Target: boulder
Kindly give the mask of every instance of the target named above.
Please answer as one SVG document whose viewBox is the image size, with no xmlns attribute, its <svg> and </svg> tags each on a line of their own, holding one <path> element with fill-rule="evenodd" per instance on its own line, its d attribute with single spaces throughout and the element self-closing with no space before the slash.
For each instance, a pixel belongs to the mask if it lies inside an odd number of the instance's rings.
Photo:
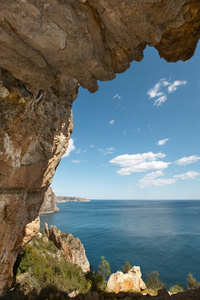
<svg viewBox="0 0 200 300">
<path fill-rule="evenodd" d="M 138 292 L 147 288 L 144 282 L 141 277 L 142 277 L 141 271 L 139 266 L 133 266 L 128 273 L 124 274 L 123 272 L 119 271 L 115 273 L 111 274 L 107 284 L 107 291 L 109 292 L 113 292 L 117 293 L 121 292 L 136 291 Z"/>
</svg>

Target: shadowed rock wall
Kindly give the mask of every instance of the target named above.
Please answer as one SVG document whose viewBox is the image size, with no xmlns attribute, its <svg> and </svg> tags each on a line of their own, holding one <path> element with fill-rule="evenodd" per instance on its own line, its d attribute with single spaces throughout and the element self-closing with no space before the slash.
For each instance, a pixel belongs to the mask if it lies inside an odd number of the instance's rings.
<svg viewBox="0 0 200 300">
<path fill-rule="evenodd" d="M 98 89 L 97 80 L 110 80 L 114 78 L 116 73 L 124 72 L 129 66 L 132 60 L 140 61 L 143 57 L 143 51 L 146 45 L 155 47 L 167 61 L 187 60 L 193 55 L 200 35 L 200 2 L 195 0 L 22 0 L 0 0 L 0 141 L 0 290 L 5 285 L 12 274 L 12 266 L 18 252 L 22 248 L 27 223 L 32 222 L 37 216 L 46 190 L 51 182 L 56 168 L 67 147 L 72 129 L 72 103 L 76 98 L 79 84 L 93 93 Z"/>
<path fill-rule="evenodd" d="M 49 187 L 45 193 L 44 198 L 44 200 L 40 209 L 40 214 L 49 214 L 54 213 L 59 211 L 59 208 L 57 206 L 57 200 L 58 200 L 51 187 Z"/>
</svg>

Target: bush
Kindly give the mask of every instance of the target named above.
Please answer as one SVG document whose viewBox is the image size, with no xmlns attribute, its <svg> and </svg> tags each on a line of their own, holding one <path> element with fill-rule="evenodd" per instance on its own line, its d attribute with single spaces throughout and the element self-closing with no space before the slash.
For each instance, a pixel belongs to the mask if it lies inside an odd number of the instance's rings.
<svg viewBox="0 0 200 300">
<path fill-rule="evenodd" d="M 102 256 L 101 259 L 101 263 L 98 267 L 98 272 L 95 272 L 91 266 L 91 271 L 86 274 L 86 277 L 89 281 L 91 285 L 91 291 L 100 291 L 105 290 L 106 286 L 106 278 L 111 274 L 110 267 L 109 263 L 104 259 L 106 258 Z"/>
<path fill-rule="evenodd" d="M 125 265 L 123 266 L 122 267 L 122 271 L 125 275 L 126 272 L 127 274 L 130 269 L 131 269 L 131 265 L 129 261 L 125 261 Z"/>
<path fill-rule="evenodd" d="M 194 289 L 200 287 L 200 283 L 196 281 L 196 279 L 194 278 L 192 273 L 190 273 L 188 274 L 187 283 L 187 288 L 190 289 Z"/>
<path fill-rule="evenodd" d="M 33 243 L 26 246 L 18 258 L 17 276 L 27 273 L 26 278 L 32 278 L 32 280 L 39 289 L 45 291 L 47 287 L 52 287 L 56 290 L 62 292 L 68 293 L 74 290 L 77 290 L 81 293 L 85 294 L 90 290 L 91 284 L 86 278 L 82 270 L 78 267 L 67 261 L 65 257 L 61 253 L 52 243 L 51 241 L 46 243 L 41 239 L 34 239 Z M 56 259 L 55 253 L 59 252 L 60 256 L 60 260 Z M 23 282 L 20 287 L 23 288 Z"/>
<path fill-rule="evenodd" d="M 150 271 L 150 274 L 145 274 L 146 278 L 147 276 L 146 285 L 148 289 L 151 289 L 157 292 L 160 288 L 161 289 L 165 287 L 165 284 L 162 283 L 159 277 L 159 272 L 157 271 Z"/>
<path fill-rule="evenodd" d="M 88 279 L 91 284 L 91 289 L 92 293 L 94 291 L 100 291 L 105 289 L 106 287 L 106 283 L 105 278 L 101 274 L 94 272 L 96 271 L 91 271 L 86 274 L 86 278 Z"/>
<path fill-rule="evenodd" d="M 110 264 L 106 261 L 104 256 L 102 256 L 101 259 L 101 263 L 98 267 L 99 271 L 97 272 L 100 274 L 106 279 L 111 273 L 110 268 Z"/>
<path fill-rule="evenodd" d="M 179 283 L 180 284 L 177 284 L 173 286 L 170 287 L 169 292 L 173 293 L 177 293 L 185 291 L 184 285 Z"/>
</svg>

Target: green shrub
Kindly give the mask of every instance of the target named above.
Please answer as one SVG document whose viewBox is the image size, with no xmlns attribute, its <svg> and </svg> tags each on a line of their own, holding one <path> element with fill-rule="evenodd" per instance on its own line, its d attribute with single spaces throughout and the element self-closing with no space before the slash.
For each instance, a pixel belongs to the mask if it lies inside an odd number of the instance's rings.
<svg viewBox="0 0 200 300">
<path fill-rule="evenodd" d="M 122 271 L 125 275 L 126 272 L 127 274 L 130 269 L 131 269 L 131 265 L 129 261 L 125 261 L 125 265 L 123 266 L 122 267 Z"/>
<path fill-rule="evenodd" d="M 157 292 L 160 288 L 161 289 L 165 287 L 165 284 L 162 283 L 159 277 L 159 272 L 157 271 L 150 271 L 150 274 L 145 274 L 146 278 L 147 276 L 146 285 L 148 289 L 151 289 Z"/>
<path fill-rule="evenodd" d="M 111 274 L 110 268 L 110 264 L 106 261 L 104 256 L 102 256 L 101 259 L 101 263 L 98 267 L 98 271 L 99 269 L 98 273 L 102 275 L 105 279 Z"/>
<path fill-rule="evenodd" d="M 187 279 L 187 288 L 190 289 L 194 289 L 200 287 L 200 282 L 197 282 L 195 278 L 194 278 L 192 273 L 189 273 Z"/>
<path fill-rule="evenodd" d="M 86 278 L 84 273 L 83 273 L 82 269 L 68 262 L 65 258 L 60 251 L 60 260 L 55 258 L 55 254 L 59 251 L 54 245 L 51 241 L 46 243 L 41 239 L 36 238 L 32 243 L 26 246 L 20 255 L 18 259 L 18 263 L 17 276 L 21 275 L 19 274 L 29 273 L 30 277 L 34 279 L 33 281 L 38 283 L 40 289 L 45 291 L 46 287 L 53 287 L 58 291 L 67 293 L 77 289 L 81 293 L 85 294 L 90 290 L 91 284 Z"/>
<path fill-rule="evenodd" d="M 105 278 L 101 274 L 94 272 L 96 271 L 91 271 L 86 274 L 86 278 L 88 279 L 91 285 L 91 289 L 92 293 L 94 291 L 100 291 L 105 289 L 106 287 L 106 283 Z"/>
<path fill-rule="evenodd" d="M 101 263 L 98 267 L 98 272 L 94 271 L 92 265 L 91 267 L 91 271 L 86 274 L 86 277 L 89 282 L 90 282 L 91 286 L 91 291 L 104 291 L 106 288 L 106 281 L 107 277 L 111 274 L 110 267 L 109 263 L 106 261 L 104 256 L 102 256 L 101 259 Z"/>
<path fill-rule="evenodd" d="M 177 293 L 185 291 L 184 285 L 179 283 L 180 284 L 177 284 L 173 286 L 170 287 L 169 292 L 173 293 Z"/>
</svg>

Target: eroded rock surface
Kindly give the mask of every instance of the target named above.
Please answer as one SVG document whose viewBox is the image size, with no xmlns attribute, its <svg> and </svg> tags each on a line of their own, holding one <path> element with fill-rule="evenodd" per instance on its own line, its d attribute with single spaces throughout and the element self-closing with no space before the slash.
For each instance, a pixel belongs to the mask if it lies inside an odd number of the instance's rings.
<svg viewBox="0 0 200 300">
<path fill-rule="evenodd" d="M 49 187 L 47 191 L 45 192 L 44 201 L 42 204 L 40 211 L 40 214 L 47 214 L 57 212 L 59 211 L 59 207 L 58 209 L 56 202 L 57 204 L 57 200 L 58 200 L 53 191 L 52 188 Z"/>
<path fill-rule="evenodd" d="M 36 219 L 46 191 L 52 180 L 56 168 L 62 156 L 66 150 L 73 126 L 72 121 L 72 112 L 71 108 L 73 100 L 77 97 L 77 82 L 73 80 L 65 86 L 65 92 L 48 89 L 44 94 L 34 94 L 27 89 L 20 80 L 13 77 L 11 73 L 3 69 L 0 69 L 0 93 L 1 97 L 0 106 L 0 229 L 0 291 L 9 282 L 12 275 L 12 269 L 18 253 L 21 250 L 26 230 L 26 225 Z"/>
<path fill-rule="evenodd" d="M 200 2 L 195 0 L 69 0 L 0 0 L 0 7 L 0 167 L 0 291 L 12 275 L 12 266 L 22 245 L 25 232 L 26 224 L 32 222 L 37 216 L 46 191 L 51 182 L 56 168 L 67 147 L 72 129 L 72 102 L 76 99 L 79 84 L 93 92 L 98 89 L 97 80 L 110 80 L 114 78 L 116 73 L 124 72 L 129 66 L 132 60 L 140 61 L 143 57 L 143 51 L 146 45 L 155 47 L 167 61 L 187 60 L 193 55 L 200 35 Z"/>
<path fill-rule="evenodd" d="M 134 291 L 139 292 L 142 290 L 146 289 L 146 286 L 143 280 L 142 279 L 142 275 L 139 266 L 133 266 L 129 271 L 129 272 L 124 274 L 123 272 L 119 271 L 115 273 L 111 274 L 107 283 L 107 291 L 110 292 L 118 293 L 121 292 L 125 292 Z"/>
<path fill-rule="evenodd" d="M 126 70 L 132 60 L 140 61 L 143 57 L 143 51 L 146 45 L 157 47 L 161 57 L 169 61 L 186 60 L 192 56 L 199 38 L 199 26 L 200 22 L 199 1 L 195 0 L 111 0 L 90 0 L 86 1 L 80 0 L 50 0 L 46 1 L 32 0 L 2 0 L 0 4 L 0 22 L 1 30 L 0 37 L 1 45 L 0 54 L 2 67 L 12 72 L 15 77 L 21 80 L 34 90 L 46 90 L 60 80 L 67 81 L 74 77 L 83 86 L 94 92 L 97 88 L 97 80 L 112 80 L 116 74 Z"/>
<path fill-rule="evenodd" d="M 79 239 L 74 237 L 72 234 L 66 234 L 68 233 L 63 234 L 62 231 L 58 230 L 56 226 L 52 226 L 52 224 L 49 229 L 47 224 L 45 222 L 45 231 L 49 240 L 52 240 L 57 248 L 62 250 L 68 261 L 79 266 L 83 271 L 83 272 L 87 272 L 90 271 L 90 265 L 85 253 L 85 250 L 83 245 Z"/>
</svg>

